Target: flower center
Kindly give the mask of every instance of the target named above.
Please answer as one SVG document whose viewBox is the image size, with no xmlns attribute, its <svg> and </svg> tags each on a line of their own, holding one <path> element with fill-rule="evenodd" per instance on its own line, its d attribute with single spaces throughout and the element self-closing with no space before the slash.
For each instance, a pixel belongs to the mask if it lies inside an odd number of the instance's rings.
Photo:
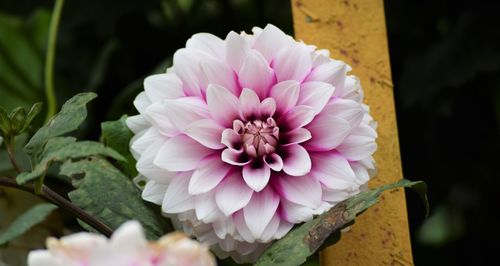
<svg viewBox="0 0 500 266">
<path fill-rule="evenodd" d="M 260 157 L 275 152 L 278 145 L 279 135 L 279 129 L 276 124 L 275 120 L 273 118 L 269 118 L 265 121 L 259 120 L 254 120 L 250 122 L 245 123 L 240 120 L 235 120 L 233 126 L 235 131 L 240 135 L 242 147 L 246 153 L 248 155 L 255 158 Z"/>
</svg>

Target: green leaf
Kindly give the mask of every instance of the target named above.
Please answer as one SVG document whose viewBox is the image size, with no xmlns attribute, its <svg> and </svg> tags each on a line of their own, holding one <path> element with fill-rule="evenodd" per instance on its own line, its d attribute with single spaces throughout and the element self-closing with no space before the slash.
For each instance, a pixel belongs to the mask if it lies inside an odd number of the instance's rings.
<svg viewBox="0 0 500 266">
<path fill-rule="evenodd" d="M 26 116 L 26 118 L 23 126 L 21 130 L 20 129 L 20 133 L 24 132 L 30 125 L 35 117 L 41 112 L 43 104 L 42 102 L 38 102 L 34 104 L 33 104 L 30 110 Z"/>
<path fill-rule="evenodd" d="M 25 121 L 26 117 L 26 111 L 21 107 L 16 107 L 9 115 L 11 126 L 12 134 L 17 135 L 24 126 Z"/>
<path fill-rule="evenodd" d="M 51 212 L 57 208 L 57 206 L 47 203 L 43 203 L 34 206 L 16 219 L 5 231 L 0 234 L 0 246 L 22 235 L 32 227 L 37 224 L 43 221 Z"/>
<path fill-rule="evenodd" d="M 86 104 L 98 96 L 94 93 L 81 93 L 74 96 L 63 105 L 61 111 L 57 114 L 45 125 L 36 132 L 25 147 L 25 151 L 31 156 L 36 159 L 38 159 L 45 145 L 49 139 L 58 136 L 68 133 L 77 129 L 85 119 L 87 115 Z"/>
<path fill-rule="evenodd" d="M 50 13 L 46 10 L 37 10 L 29 18 L 25 20 L 20 17 L 8 15 L 0 12 L 0 87 L 2 97 L 0 97 L 0 105 L 10 110 L 17 106 L 28 107 L 31 103 L 44 99 L 43 88 L 43 81 L 42 77 L 43 69 L 44 51 L 46 43 L 47 31 L 50 20 Z"/>
<path fill-rule="evenodd" d="M 13 110 L 12 110 L 8 116 L 7 113 L 1 106 L 0 109 L 0 135 L 7 137 L 9 136 L 11 137 L 16 136 L 24 132 L 28 127 L 34 118 L 41 110 L 42 103 L 40 102 L 33 105 L 27 115 L 24 107 L 17 107 Z"/>
<path fill-rule="evenodd" d="M 454 208 L 446 204 L 441 204 L 433 209 L 432 215 L 425 220 L 416 233 L 416 238 L 418 242 L 426 245 L 439 248 L 445 246 L 451 242 L 463 237 L 466 231 L 465 222 L 465 215 L 461 209 Z"/>
<path fill-rule="evenodd" d="M 133 134 L 127 126 L 126 123 L 127 116 L 125 115 L 118 120 L 105 122 L 101 124 L 102 133 L 101 137 L 101 141 L 107 146 L 112 148 L 117 151 L 125 157 L 126 161 L 119 162 L 119 166 L 123 173 L 130 177 L 134 177 L 137 175 L 137 171 L 135 167 L 136 161 L 132 155 L 129 148 L 130 139 L 133 137 Z"/>
<path fill-rule="evenodd" d="M 16 179 L 19 184 L 23 184 L 45 174 L 52 162 L 62 162 L 68 159 L 75 159 L 82 158 L 94 155 L 98 155 L 107 156 L 120 161 L 125 161 L 126 159 L 117 152 L 110 148 L 104 146 L 102 143 L 90 141 L 82 141 L 76 142 L 76 139 L 72 137 L 55 137 L 48 141 L 40 158 L 41 158 L 40 162 L 34 167 L 33 171 L 21 173 Z"/>
<path fill-rule="evenodd" d="M 147 237 L 151 239 L 156 239 L 171 230 L 166 218 L 161 216 L 157 206 L 153 206 L 142 200 L 139 189 L 134 185 L 132 181 L 107 161 L 102 158 L 96 157 L 92 157 L 85 160 L 81 160 L 76 162 L 69 160 L 61 165 L 60 174 L 71 177 L 73 181 L 73 185 L 77 189 L 69 193 L 71 201 L 115 230 L 123 223 L 128 220 L 138 220 L 144 227 Z"/>
<path fill-rule="evenodd" d="M 378 202 L 378 198 L 383 191 L 403 187 L 408 187 L 419 193 L 424 202 L 428 213 L 427 187 L 425 183 L 421 181 L 412 182 L 408 180 L 404 179 L 393 184 L 387 185 L 368 191 L 360 193 L 355 196 L 336 204 L 333 208 L 312 220 L 301 225 L 292 230 L 283 238 L 277 241 L 261 255 L 255 264 L 256 266 L 273 265 L 284 265 L 288 266 L 295 265 L 300 265 L 305 262 L 307 258 L 315 253 L 326 241 L 330 244 L 333 244 L 340 240 L 340 230 L 353 223 L 356 216 L 360 214 Z"/>
</svg>

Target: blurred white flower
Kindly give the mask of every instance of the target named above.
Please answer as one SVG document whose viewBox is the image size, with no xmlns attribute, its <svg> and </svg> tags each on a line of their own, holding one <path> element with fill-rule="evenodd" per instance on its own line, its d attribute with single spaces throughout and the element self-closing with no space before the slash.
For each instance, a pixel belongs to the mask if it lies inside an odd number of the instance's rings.
<svg viewBox="0 0 500 266">
<path fill-rule="evenodd" d="M 215 260 L 206 247 L 178 232 L 169 234 L 154 242 L 147 242 L 142 227 L 137 221 L 131 221 L 122 225 L 109 240 L 103 236 L 92 233 L 83 232 L 63 237 L 59 239 L 47 238 L 47 250 L 37 250 L 29 252 L 28 261 L 28 266 L 164 266 L 191 265 L 208 266 L 215 265 Z"/>
</svg>

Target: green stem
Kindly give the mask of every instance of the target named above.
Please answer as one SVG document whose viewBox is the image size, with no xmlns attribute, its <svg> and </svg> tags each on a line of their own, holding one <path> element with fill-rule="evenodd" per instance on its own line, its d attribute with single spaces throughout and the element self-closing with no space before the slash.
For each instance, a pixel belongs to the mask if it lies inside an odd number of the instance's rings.
<svg viewBox="0 0 500 266">
<path fill-rule="evenodd" d="M 64 2 L 64 0 L 56 0 L 50 24 L 48 40 L 46 57 L 45 66 L 45 92 L 47 100 L 47 113 L 45 121 L 48 122 L 51 117 L 55 115 L 57 107 L 57 101 L 54 88 L 53 77 L 55 56 L 55 52 L 57 40 L 57 35 L 59 23 Z"/>
<path fill-rule="evenodd" d="M 17 163 L 15 155 L 15 137 L 11 137 L 9 141 L 6 141 L 6 148 L 9 159 L 12 165 L 17 172 L 20 173 L 23 171 L 22 169 Z"/>
</svg>

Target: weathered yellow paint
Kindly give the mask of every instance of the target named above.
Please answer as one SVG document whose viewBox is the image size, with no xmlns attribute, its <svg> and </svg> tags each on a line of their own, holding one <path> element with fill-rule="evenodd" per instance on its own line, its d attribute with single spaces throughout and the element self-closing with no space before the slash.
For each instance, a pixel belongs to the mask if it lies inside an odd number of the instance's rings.
<svg viewBox="0 0 500 266">
<path fill-rule="evenodd" d="M 366 103 L 370 106 L 372 115 L 379 125 L 378 150 L 375 155 L 379 174 L 368 184 L 372 187 L 394 182 L 402 178 L 401 164 L 390 68 L 383 4 L 383 0 L 292 0 L 294 26 L 296 38 L 319 47 L 329 49 L 333 58 L 340 59 L 351 65 L 353 69 L 352 73 L 358 76 L 365 91 Z M 413 265 L 408 225 L 405 196 L 401 189 L 383 194 L 380 202 L 358 218 L 349 232 L 344 233 L 340 242 L 321 253 L 322 265 Z"/>
</svg>

